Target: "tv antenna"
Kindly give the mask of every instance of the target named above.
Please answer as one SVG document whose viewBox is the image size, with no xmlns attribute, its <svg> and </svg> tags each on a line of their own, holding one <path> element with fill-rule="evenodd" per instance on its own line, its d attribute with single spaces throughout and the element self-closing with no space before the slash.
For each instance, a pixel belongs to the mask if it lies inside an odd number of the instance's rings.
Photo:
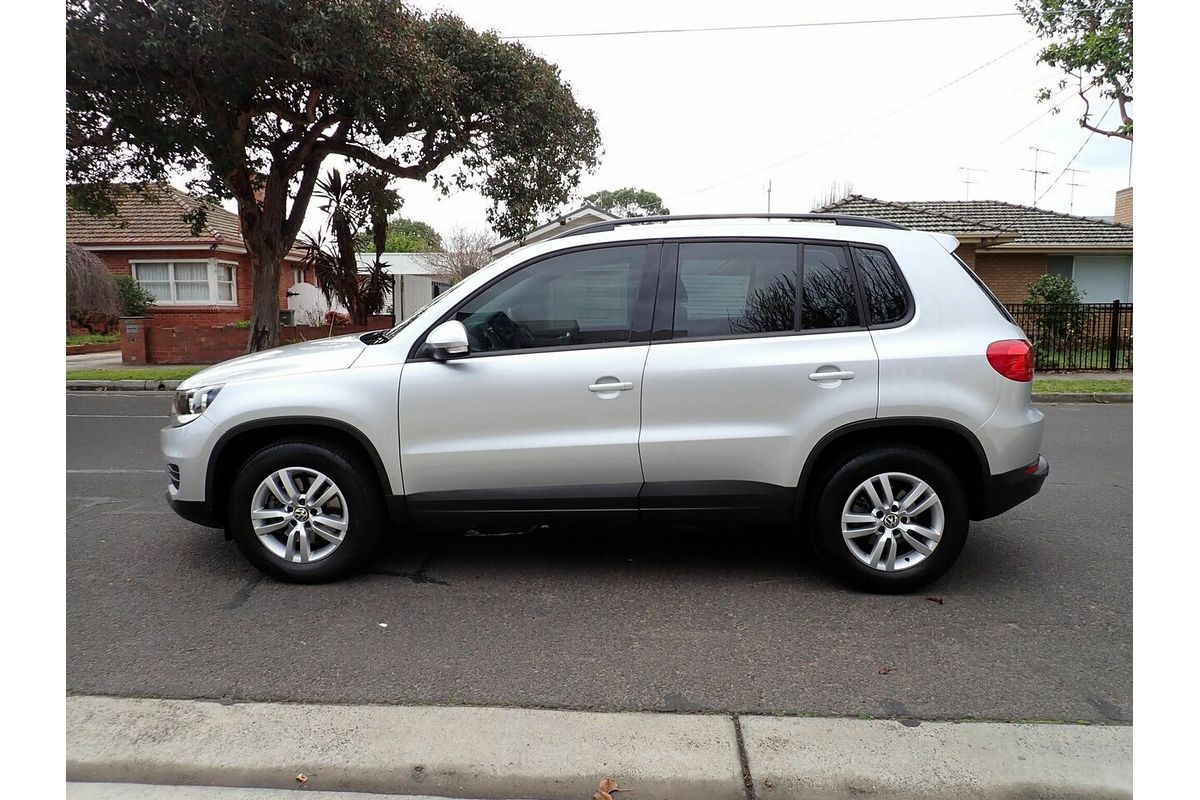
<svg viewBox="0 0 1200 800">
<path fill-rule="evenodd" d="M 1033 207 L 1037 206 L 1038 194 L 1037 188 L 1038 182 L 1038 176 L 1049 174 L 1047 170 L 1038 170 L 1038 160 L 1039 154 L 1044 153 L 1054 156 L 1054 152 L 1031 146 L 1028 148 L 1034 152 L 1034 164 L 1032 169 L 1022 169 L 1022 171 L 1033 172 Z"/>
<path fill-rule="evenodd" d="M 970 186 L 980 182 L 972 180 L 972 172 L 985 172 L 989 171 L 978 168 L 966 167 L 959 167 L 957 171 L 964 172 L 966 176 L 964 180 L 960 181 L 966 186 L 965 200 L 970 200 Z"/>
<path fill-rule="evenodd" d="M 1077 173 L 1090 174 L 1089 171 L 1072 168 L 1068 168 L 1067 171 L 1071 173 L 1071 180 L 1067 183 L 1071 188 L 1070 194 L 1069 213 L 1073 213 L 1073 206 L 1075 190 L 1075 187 L 1080 186 L 1086 186 L 1086 184 L 1076 182 L 1076 177 Z"/>
<path fill-rule="evenodd" d="M 767 213 L 771 213 L 771 198 L 773 181 L 770 178 L 766 187 L 767 209 Z"/>
</svg>

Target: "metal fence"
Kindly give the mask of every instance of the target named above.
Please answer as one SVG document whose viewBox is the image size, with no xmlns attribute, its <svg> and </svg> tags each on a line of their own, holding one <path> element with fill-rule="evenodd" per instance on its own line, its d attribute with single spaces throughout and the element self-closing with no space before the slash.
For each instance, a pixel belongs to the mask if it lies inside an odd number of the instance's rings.
<svg viewBox="0 0 1200 800">
<path fill-rule="evenodd" d="M 1005 306 L 1035 346 L 1035 370 L 1132 370 L 1132 332 L 1133 304 L 1115 301 L 1110 303 L 1076 304 L 1012 304 Z"/>
</svg>

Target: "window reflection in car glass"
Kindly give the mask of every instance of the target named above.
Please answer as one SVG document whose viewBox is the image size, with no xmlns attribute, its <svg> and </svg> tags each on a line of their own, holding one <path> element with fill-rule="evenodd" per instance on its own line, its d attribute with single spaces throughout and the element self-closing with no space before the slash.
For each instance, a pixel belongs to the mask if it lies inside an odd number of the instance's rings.
<svg viewBox="0 0 1200 800">
<path fill-rule="evenodd" d="M 860 323 L 854 295 L 853 280 L 844 247 L 833 245 L 804 245 L 804 272 L 801 311 L 801 328 L 805 330 L 856 326 Z"/>
<path fill-rule="evenodd" d="M 855 248 L 854 254 L 865 297 L 871 324 L 883 324 L 898 321 L 907 314 L 908 304 L 904 285 L 898 272 L 885 253 L 878 250 Z"/>
<path fill-rule="evenodd" d="M 679 249 L 678 274 L 674 315 L 674 339 L 790 331 L 795 327 L 795 280 L 798 248 L 794 244 L 763 242 L 715 242 L 682 244 Z"/>
</svg>

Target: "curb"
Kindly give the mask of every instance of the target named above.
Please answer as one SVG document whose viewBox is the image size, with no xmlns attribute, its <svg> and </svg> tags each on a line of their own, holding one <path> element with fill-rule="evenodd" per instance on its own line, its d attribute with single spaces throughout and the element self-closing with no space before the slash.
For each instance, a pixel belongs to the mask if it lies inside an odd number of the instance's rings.
<svg viewBox="0 0 1200 800">
<path fill-rule="evenodd" d="M 174 391 L 182 381 L 178 380 L 79 380 L 67 379 L 66 384 L 66 390 L 115 391 Z"/>
<path fill-rule="evenodd" d="M 67 698 L 67 781 L 295 789 L 299 773 L 305 775 L 304 789 L 468 797 L 533 797 L 562 800 L 590 797 L 601 779 L 611 777 L 641 800 L 687 797 L 699 800 L 743 800 L 747 798 L 839 798 L 866 793 L 879 800 L 893 798 L 1130 797 L 1132 793 L 1132 727 L 1108 726 L 834 719 L 703 714 L 617 713 L 474 707 L 360 706 L 246 703 L 71 696 Z"/>
<path fill-rule="evenodd" d="M 1098 403 L 1102 404 L 1119 403 L 1133 403 L 1133 393 L 1033 393 L 1032 401 L 1036 403 Z"/>
</svg>

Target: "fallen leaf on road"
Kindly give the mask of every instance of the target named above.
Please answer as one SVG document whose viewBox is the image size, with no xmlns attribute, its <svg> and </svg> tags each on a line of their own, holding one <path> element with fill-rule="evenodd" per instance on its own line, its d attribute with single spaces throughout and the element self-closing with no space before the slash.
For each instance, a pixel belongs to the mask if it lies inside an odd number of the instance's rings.
<svg viewBox="0 0 1200 800">
<path fill-rule="evenodd" d="M 306 783 L 308 780 L 308 776 L 302 773 L 296 774 L 296 781 L 302 784 Z"/>
<path fill-rule="evenodd" d="M 382 628 L 387 628 L 389 624 L 385 623 L 378 623 L 378 626 Z"/>
<path fill-rule="evenodd" d="M 592 800 L 613 800 L 611 796 L 608 792 L 602 791 L 597 791 L 592 795 Z"/>
<path fill-rule="evenodd" d="M 885 675 L 891 672 L 893 668 L 890 666 L 885 665 L 880 667 L 877 674 Z"/>
<path fill-rule="evenodd" d="M 609 778 L 605 778 L 600 781 L 598 790 L 593 796 L 593 800 L 614 800 L 610 794 L 620 792 L 628 792 L 633 790 L 620 787 L 615 779 Z"/>
<path fill-rule="evenodd" d="M 929 602 L 930 601 L 934 602 L 939 605 L 943 605 L 944 603 L 943 598 L 938 596 L 930 596 L 926 598 Z"/>
</svg>

